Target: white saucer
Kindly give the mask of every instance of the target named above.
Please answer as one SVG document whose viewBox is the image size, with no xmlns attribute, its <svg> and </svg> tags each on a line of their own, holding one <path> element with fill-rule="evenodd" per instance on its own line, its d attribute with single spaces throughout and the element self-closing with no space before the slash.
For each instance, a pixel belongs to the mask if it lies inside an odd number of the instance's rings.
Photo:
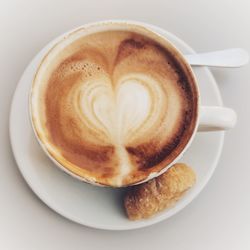
<svg viewBox="0 0 250 250">
<path fill-rule="evenodd" d="M 207 183 L 217 165 L 223 145 L 224 132 L 217 132 L 201 133 L 197 135 L 192 144 L 181 161 L 189 164 L 193 167 L 197 174 L 197 183 L 173 208 L 169 209 L 150 219 L 136 222 L 132 222 L 127 219 L 123 210 L 122 201 L 123 190 L 97 187 L 84 183 L 66 174 L 53 164 L 51 160 L 44 153 L 36 140 L 31 127 L 28 110 L 28 94 L 35 71 L 40 61 L 46 52 L 60 37 L 48 44 L 30 63 L 23 74 L 16 89 L 12 104 L 10 116 L 10 137 L 14 155 L 18 166 L 24 178 L 32 189 L 42 201 L 55 211 L 65 217 L 80 224 L 96 228 L 114 230 L 124 230 L 138 228 L 148 226 L 168 218 L 180 211 L 197 196 Z M 203 67 L 197 67 L 194 70 L 200 86 L 202 104 L 209 105 L 222 105 L 221 97 L 215 81 L 212 75 L 208 69 Z M 175 36 L 161 29 L 150 26 L 169 39 L 184 53 L 195 53 L 192 49 L 181 40 Z"/>
</svg>

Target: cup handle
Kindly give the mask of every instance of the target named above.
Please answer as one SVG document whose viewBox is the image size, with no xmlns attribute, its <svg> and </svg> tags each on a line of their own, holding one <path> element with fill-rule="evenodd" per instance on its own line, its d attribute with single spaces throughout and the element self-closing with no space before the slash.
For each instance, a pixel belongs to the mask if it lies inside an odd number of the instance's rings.
<svg viewBox="0 0 250 250">
<path fill-rule="evenodd" d="M 200 115 L 199 122 L 198 131 L 214 131 L 227 130 L 233 128 L 235 125 L 237 120 L 237 116 L 234 110 L 230 109 L 230 108 L 214 106 L 202 106 L 200 110 Z"/>
</svg>

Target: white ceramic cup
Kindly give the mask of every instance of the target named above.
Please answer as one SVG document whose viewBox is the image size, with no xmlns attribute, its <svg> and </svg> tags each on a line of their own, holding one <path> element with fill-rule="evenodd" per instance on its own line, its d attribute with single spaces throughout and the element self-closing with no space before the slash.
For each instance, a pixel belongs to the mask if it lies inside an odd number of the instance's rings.
<svg viewBox="0 0 250 250">
<path fill-rule="evenodd" d="M 196 125 L 192 135 L 180 154 L 168 165 L 159 172 L 155 173 L 151 173 L 148 177 L 142 181 L 134 184 L 137 184 L 148 181 L 148 180 L 158 176 L 164 172 L 176 162 L 180 159 L 190 145 L 194 138 L 196 133 L 202 131 L 211 131 L 226 130 L 234 127 L 237 119 L 236 114 L 232 109 L 224 107 L 214 106 L 200 106 L 200 97 L 199 88 L 197 80 L 195 80 L 196 85 L 198 92 L 197 96 L 198 100 L 198 115 L 196 121 Z M 85 36 L 91 33 L 111 30 L 118 29 L 129 30 L 128 26 L 129 27 L 138 26 L 150 31 L 151 32 L 156 34 L 165 40 L 177 51 L 181 57 L 182 62 L 185 62 L 191 73 L 195 79 L 195 77 L 191 67 L 182 54 L 171 42 L 151 28 L 146 24 L 141 23 L 132 21 L 127 21 L 107 20 L 109 21 L 104 21 L 88 24 L 76 29 L 70 31 L 66 33 L 62 36 L 55 40 L 59 41 L 48 52 L 45 56 L 48 60 L 49 56 L 52 60 L 54 54 L 58 53 L 66 47 L 70 43 L 81 37 Z M 30 114 L 32 126 L 39 144 L 40 144 L 45 152 L 54 163 L 64 171 L 69 174 L 76 178 L 81 180 L 95 185 L 100 185 L 93 180 L 92 181 L 81 176 L 69 170 L 61 164 L 49 153 L 48 149 L 48 145 L 38 136 L 38 132 L 34 123 L 33 117 L 39 114 L 34 114 L 31 107 L 35 95 L 39 88 L 34 88 L 32 87 L 30 95 Z M 39 67 L 39 70 L 46 70 L 46 65 L 43 59 Z M 54 49 L 56 46 L 56 50 Z"/>
</svg>

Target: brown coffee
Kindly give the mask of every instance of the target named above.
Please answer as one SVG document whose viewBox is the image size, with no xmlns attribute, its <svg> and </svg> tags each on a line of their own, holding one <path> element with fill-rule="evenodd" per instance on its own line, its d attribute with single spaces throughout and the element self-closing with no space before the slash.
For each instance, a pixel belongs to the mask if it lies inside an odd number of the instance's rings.
<svg viewBox="0 0 250 250">
<path fill-rule="evenodd" d="M 40 82 L 40 89 L 36 97 L 32 101 L 33 113 L 39 113 L 38 117 L 33 117 L 33 124 L 38 135 L 50 154 L 69 171 L 84 178 L 88 181 L 111 186 L 124 186 L 137 183 L 147 178 L 150 174 L 159 172 L 180 154 L 192 135 L 196 124 L 197 114 L 197 92 L 192 75 L 186 65 L 180 60 L 177 52 L 171 47 L 150 36 L 132 31 L 120 30 L 111 30 L 92 34 L 79 38 L 68 45 L 50 61 L 47 72 L 39 76 L 39 69 L 33 85 L 34 86 Z"/>
</svg>

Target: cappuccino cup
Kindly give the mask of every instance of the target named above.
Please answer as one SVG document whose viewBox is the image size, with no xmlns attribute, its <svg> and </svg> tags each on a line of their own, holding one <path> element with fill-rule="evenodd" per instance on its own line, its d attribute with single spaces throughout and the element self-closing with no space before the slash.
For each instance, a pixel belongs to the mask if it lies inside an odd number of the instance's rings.
<svg viewBox="0 0 250 250">
<path fill-rule="evenodd" d="M 88 24 L 66 34 L 49 50 L 42 60 L 35 74 L 30 93 L 29 105 L 32 126 L 39 143 L 50 159 L 65 172 L 81 180 L 95 185 L 117 187 L 121 187 L 139 184 L 149 180 L 163 173 L 181 157 L 190 145 L 197 131 L 208 131 L 225 130 L 233 127 L 236 121 L 235 112 L 229 108 L 212 106 L 201 106 L 199 89 L 198 84 L 192 69 L 180 51 L 167 39 L 146 25 L 140 23 L 128 21 L 104 21 L 99 23 Z"/>
</svg>

